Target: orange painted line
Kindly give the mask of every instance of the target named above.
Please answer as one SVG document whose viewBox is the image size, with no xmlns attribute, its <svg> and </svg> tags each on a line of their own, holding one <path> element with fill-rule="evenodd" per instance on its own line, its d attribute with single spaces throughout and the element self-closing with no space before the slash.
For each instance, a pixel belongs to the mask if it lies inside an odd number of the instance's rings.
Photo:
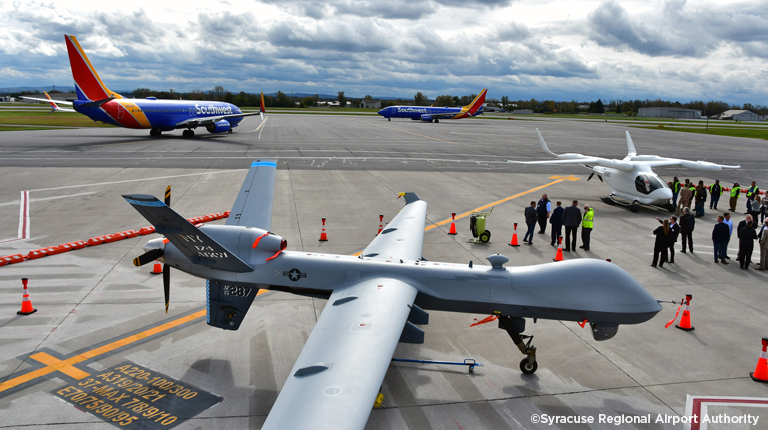
<svg viewBox="0 0 768 430">
<path fill-rule="evenodd" d="M 508 201 L 516 198 L 545 188 L 566 180 L 568 178 L 561 178 L 551 182 L 528 190 L 482 206 L 461 214 L 456 215 L 455 219 L 459 219 L 470 215 L 471 212 L 481 211 L 488 208 Z M 437 227 L 451 222 L 451 217 L 426 227 L 424 231 L 427 231 Z"/>
<path fill-rule="evenodd" d="M 40 352 L 29 357 L 46 365 L 54 367 L 57 370 L 75 379 L 79 380 L 91 375 L 73 366 L 67 366 L 60 360 L 44 352 Z"/>
<path fill-rule="evenodd" d="M 206 315 L 206 310 L 202 310 L 194 313 L 133 335 L 128 336 L 124 338 L 64 360 L 50 364 L 43 368 L 28 373 L 6 381 L 0 384 L 0 392 L 7 390 L 53 372 L 93 358 L 138 341 L 195 320 Z"/>
<path fill-rule="evenodd" d="M 495 205 L 503 203 L 516 198 L 542 189 L 566 180 L 574 180 L 569 177 L 563 177 L 554 181 L 505 198 L 482 206 L 461 214 L 456 215 L 455 219 L 459 219 L 468 216 L 472 212 L 481 211 Z M 444 225 L 452 221 L 452 217 L 446 219 L 425 227 L 425 232 L 442 225 Z M 362 250 L 358 252 L 351 255 L 353 256 L 358 256 L 362 254 Z"/>
</svg>

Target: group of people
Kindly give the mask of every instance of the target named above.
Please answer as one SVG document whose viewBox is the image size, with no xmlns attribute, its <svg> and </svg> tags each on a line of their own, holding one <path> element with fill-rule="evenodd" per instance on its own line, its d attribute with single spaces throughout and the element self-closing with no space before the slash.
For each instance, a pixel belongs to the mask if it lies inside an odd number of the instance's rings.
<svg viewBox="0 0 768 430">
<path fill-rule="evenodd" d="M 694 207 L 695 217 L 702 217 L 704 213 L 704 207 L 709 195 L 709 208 L 717 210 L 719 201 L 725 190 L 718 179 L 707 188 L 700 179 L 696 186 L 687 178 L 682 184 L 676 176 L 670 185 L 673 192 L 673 205 L 676 209 L 676 216 L 680 216 L 681 209 Z M 746 213 L 751 215 L 755 221 L 760 217 L 760 224 L 764 222 L 768 208 L 768 202 L 760 196 L 760 189 L 753 180 L 745 192 L 746 200 Z M 736 181 L 729 191 L 730 196 L 729 205 L 730 212 L 735 212 L 738 200 L 742 192 L 741 186 Z"/>
<path fill-rule="evenodd" d="M 527 231 L 523 239 L 524 244 L 532 245 L 534 232 L 537 222 L 539 226 L 538 234 L 546 234 L 547 222 L 552 225 L 551 232 L 551 246 L 557 246 L 562 236 L 563 227 L 565 227 L 565 236 L 563 240 L 565 246 L 564 251 L 569 252 L 576 249 L 577 237 L 577 231 L 580 226 L 582 230 L 581 238 L 583 243 L 580 247 L 586 251 L 590 250 L 590 238 L 593 227 L 594 211 L 589 205 L 584 205 L 584 213 L 582 214 L 577 200 L 573 200 L 572 205 L 563 209 L 561 200 L 556 202 L 556 207 L 552 211 L 552 205 L 545 192 L 538 202 L 531 201 L 529 206 L 524 209 Z"/>
<path fill-rule="evenodd" d="M 653 267 L 662 267 L 665 262 L 674 263 L 675 252 L 674 247 L 679 237 L 682 237 L 682 253 L 686 253 L 686 248 L 693 254 L 692 233 L 695 227 L 695 216 L 690 215 L 690 209 L 686 207 L 679 221 L 676 216 L 663 220 L 656 218 L 662 225 L 654 230 L 655 240 L 653 259 L 651 265 Z M 760 253 L 760 259 L 756 269 L 760 271 L 768 270 L 768 219 L 764 219 L 761 225 L 751 214 L 747 214 L 745 218 L 736 227 L 736 236 L 739 241 L 739 248 L 737 258 L 742 269 L 748 269 L 754 249 L 754 242 L 758 242 Z M 734 227 L 729 212 L 719 216 L 712 232 L 712 239 L 714 247 L 714 263 L 729 264 L 727 260 L 731 259 L 727 254 L 727 248 L 734 233 Z"/>
</svg>

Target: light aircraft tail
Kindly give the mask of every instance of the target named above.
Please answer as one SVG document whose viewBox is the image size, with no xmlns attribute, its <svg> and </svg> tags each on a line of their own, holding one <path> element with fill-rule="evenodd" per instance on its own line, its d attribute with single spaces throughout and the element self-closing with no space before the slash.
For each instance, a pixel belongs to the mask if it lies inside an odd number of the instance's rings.
<svg viewBox="0 0 768 430">
<path fill-rule="evenodd" d="M 554 153 L 550 150 L 549 149 L 544 140 L 538 128 L 536 130 L 538 135 L 539 141 L 543 151 L 556 158 L 558 158 L 558 155 Z"/>
<path fill-rule="evenodd" d="M 483 89 L 480 93 L 470 104 L 465 107 L 468 108 L 468 113 L 473 116 L 477 114 L 478 111 L 482 112 L 482 107 L 485 101 L 487 89 Z"/>
<path fill-rule="evenodd" d="M 259 113 L 262 120 L 262 122 L 265 118 L 264 113 L 265 115 L 265 105 L 264 101 L 263 92 L 261 92 L 260 99 L 260 113 Z"/>
<path fill-rule="evenodd" d="M 637 152 L 632 140 L 632 139 L 628 131 L 625 131 L 626 135 L 627 144 L 628 150 L 628 157 L 632 157 L 637 156 Z"/>
<path fill-rule="evenodd" d="M 70 64 L 75 83 L 78 100 L 98 101 L 108 99 L 124 97 L 108 89 L 102 81 L 74 35 L 65 35 L 65 40 L 67 47 Z"/>
</svg>

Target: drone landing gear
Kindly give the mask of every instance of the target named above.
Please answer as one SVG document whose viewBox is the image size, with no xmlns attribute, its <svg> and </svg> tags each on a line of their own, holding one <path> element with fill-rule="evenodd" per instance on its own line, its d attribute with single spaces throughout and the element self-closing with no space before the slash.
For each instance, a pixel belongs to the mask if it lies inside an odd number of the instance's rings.
<svg viewBox="0 0 768 430">
<path fill-rule="evenodd" d="M 524 327 L 525 321 L 521 318 L 515 318 L 507 316 L 499 316 L 499 327 L 505 329 L 512 339 L 515 344 L 523 354 L 527 356 L 520 363 L 520 369 L 525 374 L 532 374 L 537 370 L 536 351 L 536 347 L 532 345 L 533 335 L 522 335 L 519 329 Z"/>
</svg>

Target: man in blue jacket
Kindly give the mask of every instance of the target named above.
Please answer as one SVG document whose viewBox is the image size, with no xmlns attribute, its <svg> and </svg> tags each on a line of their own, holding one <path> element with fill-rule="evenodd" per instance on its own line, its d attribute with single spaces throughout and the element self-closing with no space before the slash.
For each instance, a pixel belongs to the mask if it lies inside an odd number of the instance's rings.
<svg viewBox="0 0 768 430">
<path fill-rule="evenodd" d="M 551 240 L 551 246 L 558 246 L 558 239 L 562 236 L 563 218 L 563 214 L 565 210 L 561 205 L 561 201 L 556 201 L 556 207 L 553 211 L 549 221 L 552 225 Z"/>
<path fill-rule="evenodd" d="M 713 227 L 712 237 L 714 248 L 714 262 L 717 263 L 719 258 L 722 264 L 729 264 L 725 258 L 725 250 L 729 237 L 729 229 L 728 225 L 724 223 L 724 217 L 719 215 L 717 219 L 718 223 Z"/>
<path fill-rule="evenodd" d="M 526 244 L 532 245 L 532 240 L 537 219 L 536 202 L 530 202 L 530 206 L 526 208 L 524 212 L 525 216 L 525 221 L 528 228 L 523 240 Z"/>
</svg>

